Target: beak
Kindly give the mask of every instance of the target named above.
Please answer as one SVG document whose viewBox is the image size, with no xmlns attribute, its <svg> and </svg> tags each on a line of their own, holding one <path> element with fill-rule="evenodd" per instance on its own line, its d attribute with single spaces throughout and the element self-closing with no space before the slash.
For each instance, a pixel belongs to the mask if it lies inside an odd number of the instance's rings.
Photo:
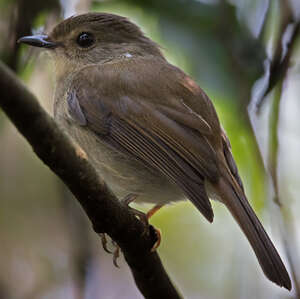
<svg viewBox="0 0 300 299">
<path fill-rule="evenodd" d="M 24 43 L 32 46 L 45 48 L 52 49 L 56 48 L 58 44 L 50 40 L 49 39 L 48 35 L 35 35 L 33 36 L 28 36 L 22 37 L 16 42 L 20 43 Z"/>
</svg>

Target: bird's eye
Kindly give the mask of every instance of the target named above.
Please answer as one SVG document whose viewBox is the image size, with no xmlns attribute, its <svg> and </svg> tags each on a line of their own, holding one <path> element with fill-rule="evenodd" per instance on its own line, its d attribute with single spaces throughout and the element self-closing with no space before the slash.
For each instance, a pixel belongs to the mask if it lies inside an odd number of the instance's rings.
<svg viewBox="0 0 300 299">
<path fill-rule="evenodd" d="M 77 43 L 80 47 L 85 48 L 87 48 L 94 44 L 95 40 L 94 36 L 91 33 L 85 32 L 82 33 L 81 32 L 77 38 Z"/>
</svg>

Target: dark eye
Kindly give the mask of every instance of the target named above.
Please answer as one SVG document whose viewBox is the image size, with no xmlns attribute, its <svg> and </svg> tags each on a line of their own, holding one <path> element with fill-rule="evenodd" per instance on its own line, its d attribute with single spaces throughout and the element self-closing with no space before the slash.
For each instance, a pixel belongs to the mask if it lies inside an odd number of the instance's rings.
<svg viewBox="0 0 300 299">
<path fill-rule="evenodd" d="M 77 38 L 77 43 L 80 47 L 85 48 L 90 47 L 95 41 L 94 37 L 91 33 L 85 32 L 84 32 L 80 34 L 79 35 Z"/>
</svg>

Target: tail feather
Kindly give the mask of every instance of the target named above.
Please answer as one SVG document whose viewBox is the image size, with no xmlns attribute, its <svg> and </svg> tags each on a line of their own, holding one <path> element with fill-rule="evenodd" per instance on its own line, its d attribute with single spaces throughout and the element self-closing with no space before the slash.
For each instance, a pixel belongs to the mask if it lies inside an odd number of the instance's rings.
<svg viewBox="0 0 300 299">
<path fill-rule="evenodd" d="M 289 290 L 291 290 L 291 281 L 287 271 L 277 251 L 254 212 L 240 187 L 235 183 L 233 178 L 230 178 L 229 182 L 226 178 L 221 178 L 217 184 L 217 188 L 223 201 L 245 234 L 253 249 L 257 257 L 263 271 L 268 278 L 276 284 Z"/>
</svg>

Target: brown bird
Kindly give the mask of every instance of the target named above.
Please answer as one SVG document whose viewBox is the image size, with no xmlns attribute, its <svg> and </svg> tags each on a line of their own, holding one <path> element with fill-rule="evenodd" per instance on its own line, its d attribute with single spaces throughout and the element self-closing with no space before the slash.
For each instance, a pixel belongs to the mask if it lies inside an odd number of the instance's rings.
<svg viewBox="0 0 300 299">
<path fill-rule="evenodd" d="M 247 200 L 231 150 L 229 141 L 219 122 L 216 112 L 210 99 L 196 83 L 180 69 L 168 63 L 156 43 L 144 35 L 138 26 L 121 16 L 103 13 L 88 13 L 67 19 L 56 26 L 49 35 L 23 37 L 18 41 L 34 46 L 48 48 L 53 55 L 56 67 L 56 76 L 57 82 L 54 107 L 54 116 L 57 121 L 86 152 L 91 162 L 120 199 L 131 193 L 137 196 L 137 200 L 157 204 L 150 214 L 165 204 L 187 198 L 192 202 L 208 221 L 213 222 L 213 212 L 209 198 L 216 198 L 227 207 L 239 225 L 249 241 L 265 274 L 271 281 L 290 290 L 291 282 L 285 266 L 271 241 Z"/>
</svg>

